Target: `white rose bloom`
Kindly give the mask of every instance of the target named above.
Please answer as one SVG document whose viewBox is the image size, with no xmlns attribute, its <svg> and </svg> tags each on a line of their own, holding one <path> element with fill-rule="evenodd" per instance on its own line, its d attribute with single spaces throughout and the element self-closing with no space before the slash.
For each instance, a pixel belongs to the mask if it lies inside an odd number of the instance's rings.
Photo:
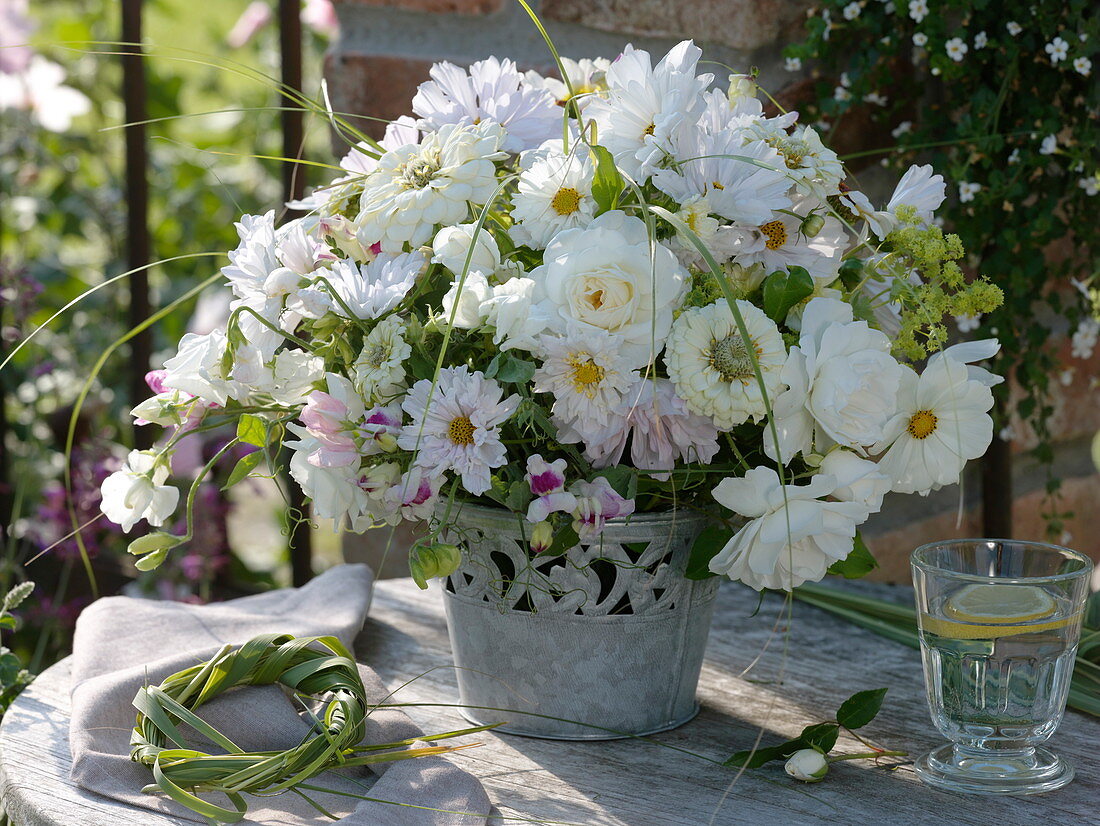
<svg viewBox="0 0 1100 826">
<path fill-rule="evenodd" d="M 861 321 L 854 321 L 850 304 L 831 298 L 815 298 L 807 306 L 802 319 L 802 330 L 798 346 L 792 347 L 780 378 L 788 388 L 773 401 L 773 415 L 783 462 L 788 462 L 798 453 L 822 452 L 835 443 L 860 451 L 883 437 L 887 423 L 897 410 L 897 396 L 904 370 L 890 354 L 891 344 L 886 335 Z M 776 447 L 769 428 L 764 433 L 765 454 L 777 460 Z"/>
<path fill-rule="evenodd" d="M 868 508 L 860 503 L 823 501 L 823 497 L 833 494 L 837 486 L 835 477 L 822 474 L 815 476 L 808 485 L 782 485 L 774 469 L 762 466 L 748 471 L 744 478 L 725 478 L 711 493 L 719 503 L 750 520 L 709 563 L 710 571 L 742 582 L 759 591 L 764 588 L 789 590 L 806 582 L 821 580 L 832 564 L 847 557 L 852 550 L 857 526 L 868 517 Z"/>
<path fill-rule="evenodd" d="M 486 304 L 492 296 L 493 290 L 484 274 L 479 271 L 470 271 L 464 280 L 457 278 L 442 300 L 442 321 L 460 329 L 475 329 L 483 323 L 488 309 Z"/>
<path fill-rule="evenodd" d="M 720 430 L 728 430 L 750 419 L 759 420 L 768 408 L 755 372 L 759 368 L 768 399 L 774 398 L 780 387 L 782 370 L 787 355 L 782 336 L 774 322 L 750 302 L 742 300 L 736 302 L 749 336 L 748 343 L 744 340 L 729 305 L 723 300 L 704 307 L 687 309 L 677 319 L 669 336 L 665 357 L 669 376 L 675 385 L 677 393 L 691 411 L 711 418 Z"/>
<path fill-rule="evenodd" d="M 204 400 L 224 406 L 236 389 L 223 373 L 221 362 L 226 350 L 227 343 L 225 331 L 216 330 L 206 335 L 185 334 L 178 346 L 177 355 L 167 360 L 164 366 L 166 373 L 164 380 L 165 385 L 190 393 Z"/>
<path fill-rule="evenodd" d="M 441 264 L 457 277 L 462 274 L 471 245 L 475 246 L 469 267 L 470 272 L 480 272 L 487 276 L 492 275 L 501 265 L 501 256 L 497 242 L 486 226 L 476 234 L 477 239 L 474 243 L 476 223 L 468 223 L 444 228 L 437 233 L 432 243 L 433 255 L 431 262 Z"/>
<path fill-rule="evenodd" d="M 828 762 L 822 753 L 813 748 L 797 750 L 786 762 L 784 768 L 786 773 L 793 778 L 806 782 L 820 782 L 828 772 Z"/>
<path fill-rule="evenodd" d="M 832 476 L 837 480 L 837 486 L 832 495 L 839 500 L 859 503 L 867 507 L 870 514 L 881 510 L 883 498 L 890 490 L 893 481 L 889 476 L 881 472 L 877 464 L 861 457 L 848 450 L 838 448 L 833 450 L 823 459 L 819 468 L 820 473 Z"/>
<path fill-rule="evenodd" d="M 545 309 L 533 304 L 536 285 L 532 279 L 525 277 L 516 277 L 492 288 L 492 294 L 480 304 L 479 311 L 487 323 L 495 328 L 493 340 L 502 350 L 517 349 L 530 351 L 536 348 L 539 336 L 551 325 L 551 319 Z"/>
<path fill-rule="evenodd" d="M 879 462 L 879 468 L 893 479 L 893 491 L 926 495 L 931 491 L 958 482 L 965 463 L 984 454 L 992 440 L 993 422 L 988 413 L 994 402 L 986 378 L 971 379 L 967 366 L 946 353 L 933 355 L 920 377 L 908 367 L 903 369 L 897 414 L 888 422 L 881 440 L 874 448 L 876 452 L 887 450 Z"/>
<path fill-rule="evenodd" d="M 649 236 L 644 221 L 616 210 L 599 215 L 588 227 L 566 230 L 555 237 L 546 250 L 543 264 L 529 274 L 536 284 L 536 297 L 549 316 L 563 326 L 571 322 L 617 334 L 623 339 L 622 357 L 636 368 L 652 361 L 660 354 L 672 325 L 673 313 L 685 293 L 688 277 L 673 252 L 659 243 L 655 243 L 651 261 Z"/>
<path fill-rule="evenodd" d="M 366 247 L 378 242 L 384 252 L 401 253 L 406 242 L 416 248 L 432 238 L 433 227 L 453 225 L 467 217 L 470 203 L 485 204 L 497 189 L 496 162 L 508 156 L 500 150 L 504 135 L 499 125 L 487 122 L 474 126 L 443 125 L 438 131 L 427 134 L 420 145 L 407 145 L 387 152 L 364 183 L 356 232 L 358 240 Z"/>
<path fill-rule="evenodd" d="M 109 476 L 102 482 L 100 509 L 113 522 L 121 526 L 124 532 L 129 532 L 138 521 L 145 518 L 152 526 L 161 526 L 173 513 L 178 502 L 179 492 L 177 488 L 163 484 L 168 478 L 170 470 L 166 462 L 156 463 L 157 453 L 150 451 L 135 451 L 130 452 L 125 466 Z"/>
</svg>

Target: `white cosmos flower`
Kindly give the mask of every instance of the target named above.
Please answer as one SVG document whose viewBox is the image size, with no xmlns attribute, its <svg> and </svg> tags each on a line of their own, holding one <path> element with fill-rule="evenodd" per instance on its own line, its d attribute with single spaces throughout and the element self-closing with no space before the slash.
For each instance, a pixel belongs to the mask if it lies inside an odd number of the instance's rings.
<svg viewBox="0 0 1100 826">
<path fill-rule="evenodd" d="M 778 448 L 783 462 L 787 463 L 798 453 L 823 452 L 835 442 L 858 451 L 879 441 L 896 410 L 898 389 L 903 377 L 903 368 L 890 354 L 891 342 L 883 332 L 870 328 L 865 321 L 854 321 L 851 304 L 831 298 L 816 298 L 809 303 L 802 316 L 802 330 L 798 346 L 792 348 L 780 376 L 787 388 L 773 402 L 774 422 L 779 441 Z M 769 428 L 764 435 L 764 449 L 769 458 L 777 459 L 776 445 Z"/>
<path fill-rule="evenodd" d="M 825 147 L 816 131 L 811 126 L 798 126 L 790 134 L 775 129 L 774 125 L 760 121 L 747 128 L 749 132 L 774 147 L 784 159 L 787 175 L 801 194 L 822 198 L 835 194 L 839 191 L 839 185 L 845 175 L 842 164 L 835 152 Z"/>
<path fill-rule="evenodd" d="M 467 217 L 470 203 L 481 205 L 491 198 L 497 187 L 495 162 L 507 157 L 500 149 L 504 134 L 497 124 L 486 122 L 475 126 L 443 125 L 438 132 L 426 134 L 421 144 L 403 146 L 386 153 L 364 183 L 356 225 L 358 239 L 366 247 L 378 242 L 384 252 L 401 253 L 405 242 L 417 247 L 431 239 L 435 226 L 456 224 Z"/>
<path fill-rule="evenodd" d="M 917 217 L 927 223 L 933 219 L 935 210 L 941 206 L 946 196 L 946 185 L 942 176 L 934 173 L 931 165 L 914 165 L 909 168 L 899 181 L 885 209 L 881 211 L 874 210 L 868 198 L 860 192 L 854 191 L 842 193 L 841 200 L 856 214 L 867 221 L 868 226 L 879 239 L 883 239 L 898 226 L 897 211 L 901 206 L 913 207 Z"/>
<path fill-rule="evenodd" d="M 750 520 L 709 563 L 710 571 L 742 582 L 757 590 L 765 588 L 789 590 L 806 582 L 822 580 L 830 565 L 847 557 L 853 547 L 856 527 L 868 517 L 868 507 L 857 502 L 823 501 L 838 488 L 836 477 L 824 474 L 815 475 L 808 485 L 783 485 L 774 469 L 761 466 L 748 471 L 743 478 L 726 478 L 711 493 L 719 503 Z"/>
<path fill-rule="evenodd" d="M 993 404 L 993 395 L 985 383 L 970 378 L 966 365 L 945 353 L 938 353 L 930 359 L 923 373 L 919 376 L 911 369 L 904 367 L 896 414 L 887 424 L 881 440 L 873 449 L 877 452 L 886 451 L 879 461 L 879 468 L 891 477 L 894 491 L 927 495 L 930 491 L 958 482 L 965 463 L 984 454 L 992 439 L 993 423 L 988 413 Z"/>
<path fill-rule="evenodd" d="M 783 160 L 775 150 L 762 141 L 745 142 L 740 131 L 725 131 L 714 134 L 694 131 L 677 142 L 677 157 L 684 159 L 674 168 L 659 169 L 653 175 L 653 184 L 680 204 L 700 196 L 708 198 L 712 212 L 733 221 L 759 225 L 770 220 L 773 211 L 789 208 L 791 203 L 787 195 L 790 185 Z"/>
<path fill-rule="evenodd" d="M 637 372 L 620 354 L 622 339 L 603 330 L 569 325 L 562 337 L 543 335 L 539 341 L 539 351 L 544 363 L 536 370 L 532 379 L 532 388 L 535 392 L 553 394 L 552 418 L 562 442 L 573 443 L 580 441 L 598 453 L 601 438 L 611 422 L 613 411 L 637 376 Z"/>
<path fill-rule="evenodd" d="M 674 47 L 654 68 L 648 52 L 628 45 L 606 71 L 607 96 L 594 98 L 586 109 L 586 116 L 595 117 L 600 142 L 611 152 L 621 169 L 640 183 L 659 167 L 661 160 L 673 150 L 676 136 L 693 129 L 704 105 L 702 94 L 714 80 L 711 74 L 696 75 L 697 64 L 703 52 L 690 41 L 684 41 Z"/>
<path fill-rule="evenodd" d="M 126 463 L 122 469 L 111 474 L 102 483 L 100 509 L 111 521 L 121 526 L 127 534 L 139 520 L 146 519 L 150 525 L 161 526 L 172 515 L 178 502 L 179 490 L 173 486 L 163 484 L 171 473 L 167 461 L 158 461 L 156 452 L 135 450 L 130 452 Z"/>
<path fill-rule="evenodd" d="M 543 250 L 554 236 L 562 230 L 585 226 L 593 220 L 597 206 L 592 193 L 594 171 L 590 156 L 579 141 L 574 143 L 570 153 L 554 152 L 539 153 L 538 157 L 521 172 L 512 215 L 514 222 L 511 234 L 517 242 Z"/>
<path fill-rule="evenodd" d="M 383 403 L 403 392 L 405 385 L 405 371 L 403 363 L 411 354 L 411 347 L 404 338 L 405 327 L 398 315 L 390 315 L 380 321 L 366 336 L 361 350 L 353 365 L 355 386 L 363 398 Z"/>
<path fill-rule="evenodd" d="M 447 125 L 499 124 L 507 132 L 501 146 L 507 152 L 517 153 L 533 148 L 561 133 L 563 112 L 549 91 L 529 83 L 511 60 L 490 58 L 472 64 L 468 71 L 448 62 L 434 64 L 429 72 L 431 79 L 421 84 L 412 101 L 413 112 L 421 117 L 420 126 L 426 131 L 438 131 Z"/>
<path fill-rule="evenodd" d="M 592 99 L 606 91 L 606 73 L 611 64 L 610 60 L 603 58 L 573 60 L 563 56 L 561 62 L 570 83 L 576 101 L 583 112 Z M 570 100 L 569 89 L 563 81 L 555 77 L 544 77 L 533 71 L 528 71 L 525 76 L 529 83 L 547 89 L 553 96 L 558 105 L 562 106 Z"/>
<path fill-rule="evenodd" d="M 817 203 L 811 199 L 798 199 L 789 212 L 775 212 L 768 221 L 755 227 L 740 227 L 744 239 L 734 258 L 735 262 L 747 268 L 759 262 L 767 273 L 799 266 L 807 270 L 817 284 L 827 286 L 836 280 L 844 251 L 848 245 L 844 227 L 838 220 L 822 212 L 816 213 L 825 219 L 820 230 L 814 237 L 807 237 L 802 230 L 803 221 Z"/>
<path fill-rule="evenodd" d="M 622 338 L 622 358 L 634 368 L 650 362 L 659 355 L 672 324 L 672 317 L 686 289 L 687 275 L 672 251 L 660 243 L 654 243 L 652 252 L 645 222 L 616 209 L 599 216 L 588 227 L 565 230 L 556 236 L 544 252 L 544 264 L 529 273 L 536 286 L 536 300 L 549 316 L 563 326 L 571 322 L 617 334 Z"/>
<path fill-rule="evenodd" d="M 727 430 L 750 419 L 757 420 L 765 414 L 767 408 L 753 364 L 754 354 L 769 400 L 777 393 L 780 385 L 780 372 L 786 358 L 786 349 L 777 326 L 758 308 L 748 301 L 738 300 L 737 305 L 747 329 L 749 341 L 743 339 L 731 309 L 724 300 L 704 307 L 687 309 L 677 319 L 669 336 L 665 359 L 669 374 L 678 394 L 692 412 L 711 417 L 720 429 Z"/>
<path fill-rule="evenodd" d="M 402 408 L 412 420 L 403 428 L 397 442 L 402 449 L 416 451 L 416 462 L 434 477 L 450 469 L 461 475 L 462 485 L 470 494 L 479 495 L 491 488 L 491 469 L 502 466 L 507 460 L 505 448 L 500 440 L 498 427 L 515 413 L 521 399 L 517 394 L 502 400 L 503 391 L 499 384 L 485 377 L 480 371 L 472 373 L 464 366 L 442 369 L 433 393 L 431 380 L 423 379 L 414 384 L 402 403 Z"/>
<path fill-rule="evenodd" d="M 380 254 L 369 263 L 361 265 L 349 260 L 337 261 L 329 272 L 321 271 L 316 275 L 326 275 L 340 300 L 332 300 L 331 310 L 339 316 L 348 317 L 349 309 L 354 317 L 362 320 L 379 318 L 397 307 L 412 288 L 427 262 L 419 251 L 394 255 Z M 318 282 L 316 289 L 329 289 Z"/>
</svg>

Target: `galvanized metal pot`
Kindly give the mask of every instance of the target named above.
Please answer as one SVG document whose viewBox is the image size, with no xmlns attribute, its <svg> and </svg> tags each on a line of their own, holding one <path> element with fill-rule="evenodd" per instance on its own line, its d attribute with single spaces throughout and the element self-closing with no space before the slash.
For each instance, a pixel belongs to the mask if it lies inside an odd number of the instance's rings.
<svg viewBox="0 0 1100 826">
<path fill-rule="evenodd" d="M 683 577 L 690 549 L 706 519 L 678 511 L 608 521 L 600 544 L 573 548 L 563 556 L 530 560 L 522 533 L 530 528 L 506 510 L 462 505 L 450 540 L 463 547 L 463 564 L 444 584 L 444 599 L 464 716 L 477 724 L 505 722 L 497 731 L 550 739 L 596 740 L 655 733 L 684 724 L 699 712 L 695 695 L 719 581 L 692 581 Z"/>
</svg>

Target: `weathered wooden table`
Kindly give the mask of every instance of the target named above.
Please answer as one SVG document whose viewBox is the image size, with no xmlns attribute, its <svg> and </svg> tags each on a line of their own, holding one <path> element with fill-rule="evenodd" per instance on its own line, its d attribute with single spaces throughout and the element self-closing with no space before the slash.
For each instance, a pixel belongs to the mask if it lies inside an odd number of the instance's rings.
<svg viewBox="0 0 1100 826">
<path fill-rule="evenodd" d="M 794 735 L 807 723 L 828 719 L 842 700 L 859 689 L 886 686 L 890 689 L 882 712 L 863 734 L 888 747 L 918 753 L 941 741 L 928 718 L 918 654 L 796 602 L 789 636 L 776 621 L 782 603 L 770 597 L 755 616 L 756 597 L 744 587 L 727 585 L 720 595 L 700 687 L 701 715 L 680 729 L 647 740 L 571 743 L 479 734 L 485 745 L 451 758 L 481 778 L 501 814 L 498 825 L 535 820 L 599 826 L 705 826 L 709 824 L 995 824 L 999 826 L 1100 823 L 1097 747 L 1100 739 L 1100 721 L 1070 711 L 1051 745 L 1076 765 L 1078 777 L 1066 790 L 1030 798 L 992 798 L 950 794 L 923 787 L 906 764 L 891 770 L 861 760 L 834 764 L 825 782 L 806 786 L 784 776 L 780 764 L 740 775 L 717 764 L 735 750 L 750 747 L 762 728 L 764 745 Z M 68 781 L 68 663 L 62 662 L 45 672 L 12 706 L 0 731 L 0 794 L 16 826 L 165 826 L 183 821 L 123 807 L 78 789 Z M 451 704 L 457 700 L 440 595 L 420 593 L 409 579 L 378 583 L 370 616 L 356 649 L 392 689 L 424 672 L 396 695 L 398 701 Z M 452 707 L 424 705 L 407 710 L 427 730 L 446 730 L 466 725 Z M 852 738 L 841 738 L 839 751 L 865 751 Z"/>
</svg>

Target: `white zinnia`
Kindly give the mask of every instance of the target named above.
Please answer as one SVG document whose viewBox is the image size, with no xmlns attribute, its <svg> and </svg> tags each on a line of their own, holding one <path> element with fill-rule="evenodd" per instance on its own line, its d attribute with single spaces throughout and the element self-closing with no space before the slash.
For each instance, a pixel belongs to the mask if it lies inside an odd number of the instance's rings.
<svg viewBox="0 0 1100 826">
<path fill-rule="evenodd" d="M 585 226 L 593 220 L 597 207 L 592 192 L 594 169 L 590 158 L 582 143 L 576 142 L 568 154 L 553 152 L 540 153 L 538 158 L 521 172 L 512 215 L 515 222 L 511 234 L 517 242 L 542 250 L 561 230 Z"/>
<path fill-rule="evenodd" d="M 823 450 L 836 443 L 859 451 L 881 440 L 888 422 L 897 410 L 897 392 L 903 377 L 903 367 L 890 355 L 891 343 L 885 334 L 869 327 L 865 321 L 854 321 L 851 304 L 832 298 L 815 298 L 808 304 L 803 314 L 799 344 L 792 348 L 780 375 L 787 388 L 773 402 L 774 423 L 778 437 L 778 454 L 786 464 L 799 452 L 806 454 Z M 774 460 L 778 458 L 775 443 L 769 428 L 764 435 L 765 454 Z"/>
<path fill-rule="evenodd" d="M 506 151 L 516 153 L 533 148 L 561 133 L 563 112 L 549 91 L 532 84 L 518 71 L 514 61 L 491 58 L 473 63 L 467 71 L 446 61 L 433 65 L 429 72 L 431 79 L 421 84 L 412 101 L 413 111 L 421 117 L 420 126 L 426 131 L 437 131 L 448 125 L 499 124 L 507 133 L 501 147 Z"/>
<path fill-rule="evenodd" d="M 598 450 L 601 437 L 611 421 L 612 412 L 637 376 L 637 372 L 620 355 L 620 338 L 602 330 L 573 327 L 567 329 L 564 337 L 542 336 L 539 343 L 543 364 L 536 370 L 532 379 L 532 388 L 535 392 L 552 394 L 555 400 L 552 409 L 552 419 L 563 442 L 570 443 L 581 441 L 588 447 Z"/>
<path fill-rule="evenodd" d="M 443 125 L 438 132 L 428 133 L 420 145 L 407 145 L 388 152 L 379 160 L 377 168 L 365 181 L 357 220 L 357 236 L 365 247 L 378 242 L 384 252 L 401 253 L 405 242 L 417 247 L 431 239 L 434 226 L 455 224 L 467 217 L 470 203 L 481 205 L 491 198 L 497 187 L 495 162 L 508 156 L 500 150 L 505 135 L 498 125 L 487 122 L 474 126 Z"/>
<path fill-rule="evenodd" d="M 750 302 L 738 300 L 736 304 L 744 321 L 749 340 L 744 340 L 730 307 L 724 300 L 704 307 L 685 310 L 675 322 L 669 338 L 665 359 L 669 374 L 678 394 L 692 411 L 712 418 L 720 429 L 727 430 L 750 419 L 757 420 L 765 414 L 767 407 L 754 367 L 754 356 L 769 400 L 775 397 L 780 385 L 780 372 L 786 358 L 786 351 L 781 334 L 774 322 Z"/>
<path fill-rule="evenodd" d="M 683 41 L 676 46 L 654 67 L 648 52 L 627 45 L 623 52 L 606 71 L 607 96 L 594 98 L 586 109 L 586 116 L 595 117 L 599 142 L 611 152 L 620 168 L 640 183 L 659 167 L 661 161 L 672 149 L 677 136 L 693 128 L 704 106 L 702 94 L 713 81 L 713 74 L 696 75 L 697 64 L 703 52 L 690 41 Z"/>
<path fill-rule="evenodd" d="M 491 470 L 506 463 L 506 450 L 499 437 L 498 427 L 515 413 L 521 399 L 517 394 L 502 400 L 503 390 L 495 381 L 488 379 L 479 371 L 471 373 L 466 365 L 442 369 L 433 391 L 433 382 L 428 379 L 419 380 L 411 389 L 402 403 L 402 408 L 411 418 L 411 423 L 403 427 L 397 442 L 402 449 L 416 451 L 416 463 L 428 470 L 432 478 L 450 469 L 461 475 L 463 488 L 478 496 L 491 488 Z"/>
<path fill-rule="evenodd" d="M 776 131 L 770 123 L 762 121 L 752 125 L 748 131 L 773 146 L 784 159 L 787 176 L 802 194 L 822 198 L 835 194 L 839 191 L 839 185 L 845 176 L 843 165 L 835 152 L 825 146 L 816 131 L 811 126 L 799 126 L 790 135 L 783 131 Z"/>
<path fill-rule="evenodd" d="M 934 355 L 921 375 L 904 367 L 896 414 L 887 424 L 881 440 L 874 448 L 876 452 L 887 451 L 879 462 L 879 468 L 893 479 L 893 491 L 926 495 L 931 491 L 958 482 L 965 463 L 984 454 L 992 439 L 993 423 L 988 413 L 993 404 L 993 396 L 986 382 L 971 378 L 967 366 L 945 352 Z"/>
<path fill-rule="evenodd" d="M 178 502 L 179 492 L 177 488 L 164 484 L 171 471 L 166 461 L 158 461 L 156 452 L 135 450 L 130 452 L 126 463 L 122 469 L 111 474 L 102 483 L 100 509 L 111 521 L 121 526 L 127 534 L 139 520 L 146 519 L 152 526 L 161 526 L 172 515 Z"/>
<path fill-rule="evenodd" d="M 868 517 L 868 509 L 860 503 L 824 501 L 837 487 L 836 477 L 818 474 L 806 485 L 783 485 L 774 469 L 761 466 L 748 471 L 743 478 L 725 478 L 711 493 L 720 504 L 750 520 L 709 563 L 710 571 L 742 582 L 759 591 L 764 588 L 789 590 L 806 582 L 822 580 L 831 564 L 847 557 L 852 549 L 857 526 Z"/>
<path fill-rule="evenodd" d="M 652 362 L 660 353 L 672 324 L 673 314 L 686 290 L 687 274 L 671 250 L 660 243 L 651 244 L 646 225 L 641 219 L 616 210 L 599 215 L 587 228 L 576 228 L 559 233 L 548 246 L 544 255 L 544 264 L 529 273 L 536 286 L 536 298 L 549 317 L 564 326 L 572 322 L 585 327 L 602 329 L 622 337 L 622 358 L 634 368 Z"/>
<path fill-rule="evenodd" d="M 356 388 L 363 397 L 379 403 L 384 403 L 402 392 L 405 386 L 405 371 L 403 363 L 411 354 L 411 347 L 404 338 L 405 326 L 397 315 L 390 315 L 379 322 L 368 334 L 364 340 L 362 349 L 353 366 Z"/>
</svg>

